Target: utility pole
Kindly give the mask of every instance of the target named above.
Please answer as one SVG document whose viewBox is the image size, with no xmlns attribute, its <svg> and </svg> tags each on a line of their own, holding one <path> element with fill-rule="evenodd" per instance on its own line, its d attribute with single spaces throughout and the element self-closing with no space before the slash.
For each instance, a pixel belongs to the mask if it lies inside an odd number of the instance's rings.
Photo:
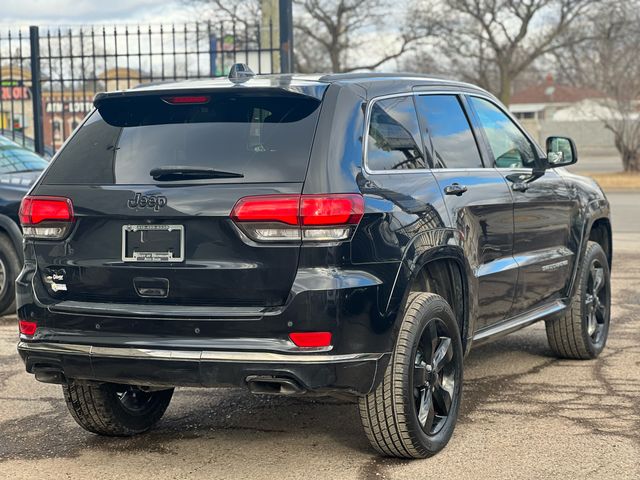
<svg viewBox="0 0 640 480">
<path fill-rule="evenodd" d="M 281 73 L 293 73 L 293 28 L 292 5 L 292 0 L 279 0 L 279 22 L 280 44 L 280 69 Z"/>
<path fill-rule="evenodd" d="M 42 93 L 40 63 L 39 42 L 39 28 L 36 26 L 30 26 L 30 57 L 31 79 L 31 89 L 34 127 L 34 143 L 35 151 L 40 155 L 44 154 L 43 110 L 42 107 Z"/>
</svg>

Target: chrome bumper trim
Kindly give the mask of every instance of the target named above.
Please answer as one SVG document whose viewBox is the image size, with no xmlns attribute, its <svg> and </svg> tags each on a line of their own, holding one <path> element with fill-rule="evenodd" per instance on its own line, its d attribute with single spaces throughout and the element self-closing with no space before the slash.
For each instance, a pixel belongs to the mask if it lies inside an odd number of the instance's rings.
<svg viewBox="0 0 640 480">
<path fill-rule="evenodd" d="M 132 304 L 119 304 L 96 302 L 85 302 L 66 300 L 47 307 L 50 312 L 68 314 L 101 315 L 130 317 L 159 318 L 167 319 L 178 318 L 199 318 L 228 320 L 229 318 L 247 320 L 259 320 L 264 317 L 276 315 L 282 312 L 282 307 L 265 308 L 261 307 L 222 307 L 200 306 L 146 305 Z"/>
<path fill-rule="evenodd" d="M 17 350 L 45 353 L 75 355 L 104 358 L 119 358 L 180 361 L 227 362 L 311 364 L 338 363 L 360 361 L 377 361 L 385 354 L 373 353 L 359 353 L 336 355 L 331 355 L 307 353 L 285 354 L 266 352 L 244 351 L 200 351 L 151 349 L 128 347 L 105 347 L 85 345 L 20 341 Z"/>
</svg>

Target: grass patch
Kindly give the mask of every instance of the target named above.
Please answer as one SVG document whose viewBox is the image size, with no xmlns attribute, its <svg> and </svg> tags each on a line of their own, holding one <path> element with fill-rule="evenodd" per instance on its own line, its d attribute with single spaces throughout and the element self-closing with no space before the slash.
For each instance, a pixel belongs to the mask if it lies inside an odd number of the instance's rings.
<svg viewBox="0 0 640 480">
<path fill-rule="evenodd" d="M 604 190 L 635 190 L 640 192 L 640 173 L 630 173 L 621 172 L 617 173 L 586 173 L 582 174 L 595 179 Z"/>
</svg>

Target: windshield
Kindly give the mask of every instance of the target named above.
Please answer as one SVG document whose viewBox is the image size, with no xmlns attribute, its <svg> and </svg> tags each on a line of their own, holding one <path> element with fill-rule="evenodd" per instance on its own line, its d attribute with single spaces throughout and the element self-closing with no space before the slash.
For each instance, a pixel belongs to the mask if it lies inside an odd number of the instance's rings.
<svg viewBox="0 0 640 480">
<path fill-rule="evenodd" d="M 5 138 L 0 136 L 0 174 L 5 174 L 44 170 L 48 162 L 36 154 L 25 149 Z"/>
<path fill-rule="evenodd" d="M 235 174 L 196 179 L 188 175 L 176 175 L 168 181 L 205 183 L 210 182 L 242 183 L 261 182 L 300 182 L 304 180 L 320 108 L 320 100 L 308 96 L 274 91 L 252 91 L 240 91 L 210 93 L 200 97 L 198 103 L 191 104 L 171 103 L 172 97 L 151 95 L 129 98 L 116 98 L 101 104 L 62 151 L 47 173 L 45 183 L 88 184 L 152 184 L 159 180 L 150 173 L 163 168 L 170 170 L 174 168 L 212 170 Z"/>
</svg>

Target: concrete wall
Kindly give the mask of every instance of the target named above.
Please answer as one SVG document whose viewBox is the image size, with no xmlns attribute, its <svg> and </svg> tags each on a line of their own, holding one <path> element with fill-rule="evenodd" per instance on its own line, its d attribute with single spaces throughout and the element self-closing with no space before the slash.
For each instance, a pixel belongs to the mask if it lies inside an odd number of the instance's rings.
<svg viewBox="0 0 640 480">
<path fill-rule="evenodd" d="M 571 137 L 575 141 L 579 151 L 583 155 L 606 156 L 617 156 L 618 154 L 614 145 L 614 138 L 612 132 L 606 129 L 601 121 L 582 121 L 524 120 L 520 122 L 538 142 L 543 147 L 547 136 L 558 135 Z"/>
</svg>

